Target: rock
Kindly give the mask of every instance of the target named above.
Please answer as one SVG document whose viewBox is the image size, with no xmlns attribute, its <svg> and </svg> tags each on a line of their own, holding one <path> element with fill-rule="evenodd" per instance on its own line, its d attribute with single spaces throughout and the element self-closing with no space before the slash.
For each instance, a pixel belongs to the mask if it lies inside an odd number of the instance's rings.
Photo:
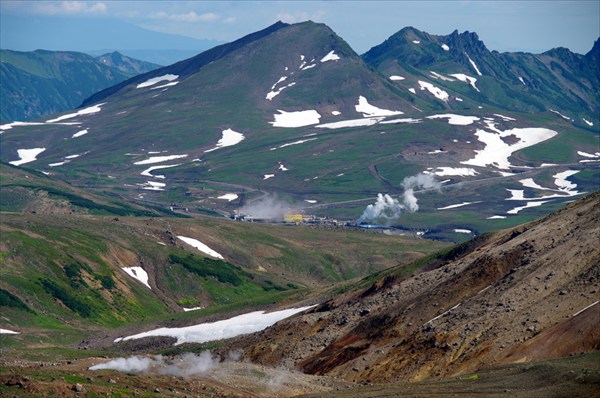
<svg viewBox="0 0 600 398">
<path fill-rule="evenodd" d="M 80 393 L 85 391 L 84 386 L 79 383 L 75 383 L 71 388 L 71 390 Z"/>
</svg>

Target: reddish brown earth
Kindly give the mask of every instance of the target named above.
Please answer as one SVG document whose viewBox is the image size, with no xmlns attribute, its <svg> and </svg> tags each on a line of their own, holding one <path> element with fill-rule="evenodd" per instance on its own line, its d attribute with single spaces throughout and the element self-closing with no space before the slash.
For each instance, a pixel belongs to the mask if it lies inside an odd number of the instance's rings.
<svg viewBox="0 0 600 398">
<path fill-rule="evenodd" d="M 574 353 L 596 351 L 600 348 L 600 303 L 576 315 L 580 310 L 599 300 L 600 260 L 600 193 L 595 193 L 543 219 L 509 230 L 483 237 L 452 261 L 437 262 L 432 270 L 419 272 L 408 277 L 386 276 L 366 290 L 351 292 L 328 301 L 308 312 L 281 322 L 269 329 L 238 342 L 233 348 L 244 348 L 246 359 L 265 365 L 298 368 L 310 374 L 335 376 L 350 381 L 373 383 L 424 380 L 468 374 L 494 365 L 563 357 Z"/>
</svg>

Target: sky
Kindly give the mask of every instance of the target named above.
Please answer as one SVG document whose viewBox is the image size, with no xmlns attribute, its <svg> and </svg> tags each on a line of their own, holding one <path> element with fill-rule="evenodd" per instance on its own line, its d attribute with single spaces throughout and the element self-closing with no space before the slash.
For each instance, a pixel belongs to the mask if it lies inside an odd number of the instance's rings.
<svg viewBox="0 0 600 398">
<path fill-rule="evenodd" d="M 245 35 L 264 28 L 279 20 L 290 23 L 310 20 L 327 24 L 360 55 L 406 26 L 411 26 L 431 34 L 446 35 L 455 30 L 476 32 L 489 50 L 541 53 L 555 47 L 564 47 L 581 54 L 587 53 L 600 35 L 600 0 L 580 1 L 486 1 L 394 1 L 154 1 L 20 1 L 0 0 L 0 15 L 3 28 L 0 43 L 1 48 L 28 51 L 38 48 L 84 51 L 76 41 L 85 39 L 90 50 L 96 49 L 94 43 L 100 43 L 106 31 L 116 24 L 127 24 L 153 31 L 221 42 L 233 41 Z M 57 44 L 51 41 L 53 34 L 60 35 L 61 28 L 75 22 L 82 23 L 90 22 L 76 34 L 68 33 L 56 38 L 63 48 L 45 48 Z M 114 43 L 113 49 L 119 49 L 127 38 L 117 37 L 107 44 Z"/>
</svg>

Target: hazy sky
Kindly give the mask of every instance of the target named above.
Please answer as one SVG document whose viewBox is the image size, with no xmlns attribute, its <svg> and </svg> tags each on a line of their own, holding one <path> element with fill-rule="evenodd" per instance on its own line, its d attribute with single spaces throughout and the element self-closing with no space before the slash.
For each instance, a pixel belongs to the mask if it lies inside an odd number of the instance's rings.
<svg viewBox="0 0 600 398">
<path fill-rule="evenodd" d="M 490 50 L 505 51 L 523 51 L 539 53 L 561 45 L 579 53 L 587 53 L 600 35 L 600 0 L 580 1 L 485 1 L 249 1 L 13 1 L 1 0 L 1 17 L 3 22 L 25 16 L 43 24 L 55 18 L 69 18 L 102 20 L 107 29 L 114 23 L 128 23 L 151 30 L 202 39 L 232 41 L 244 35 L 261 29 L 279 20 L 291 23 L 309 20 L 326 23 L 360 54 L 381 42 L 404 27 L 411 26 L 432 34 L 445 35 L 455 30 L 476 32 Z M 43 48 L 47 33 L 40 35 L 28 25 L 12 24 L 13 34 L 0 39 L 2 48 L 25 50 L 14 37 L 26 38 L 31 42 L 40 43 L 34 48 Z M 82 35 L 92 42 L 103 34 L 102 29 L 81 30 Z M 68 38 L 62 39 L 65 49 L 69 47 Z M 113 48 L 120 48 L 117 41 Z"/>
</svg>

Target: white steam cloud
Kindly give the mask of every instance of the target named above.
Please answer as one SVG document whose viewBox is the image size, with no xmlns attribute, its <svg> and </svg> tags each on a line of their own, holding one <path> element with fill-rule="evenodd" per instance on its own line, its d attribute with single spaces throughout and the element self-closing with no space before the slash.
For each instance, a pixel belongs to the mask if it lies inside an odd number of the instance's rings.
<svg viewBox="0 0 600 398">
<path fill-rule="evenodd" d="M 419 208 L 417 199 L 415 195 L 415 190 L 432 189 L 439 189 L 442 185 L 436 181 L 433 174 L 428 174 L 420 173 L 414 176 L 407 177 L 403 180 L 402 185 L 404 189 L 402 196 L 396 199 L 387 194 L 379 194 L 375 203 L 367 206 L 363 213 L 357 222 L 359 224 L 365 222 L 377 222 L 387 224 L 399 218 L 402 212 L 416 212 Z"/>
<path fill-rule="evenodd" d="M 126 373 L 137 373 L 167 375 L 185 377 L 193 375 L 206 373 L 213 369 L 218 363 L 212 356 L 209 351 L 204 351 L 199 355 L 188 353 L 173 359 L 166 359 L 160 355 L 151 357 L 135 356 L 127 358 L 119 358 L 103 363 L 95 365 L 89 368 L 91 370 L 111 369 Z"/>
<path fill-rule="evenodd" d="M 254 202 L 248 204 L 239 209 L 240 214 L 251 216 L 255 218 L 266 219 L 279 220 L 283 219 L 285 214 L 296 212 L 300 210 L 301 206 L 294 205 L 283 200 L 279 199 L 277 195 L 268 195 Z"/>
</svg>

